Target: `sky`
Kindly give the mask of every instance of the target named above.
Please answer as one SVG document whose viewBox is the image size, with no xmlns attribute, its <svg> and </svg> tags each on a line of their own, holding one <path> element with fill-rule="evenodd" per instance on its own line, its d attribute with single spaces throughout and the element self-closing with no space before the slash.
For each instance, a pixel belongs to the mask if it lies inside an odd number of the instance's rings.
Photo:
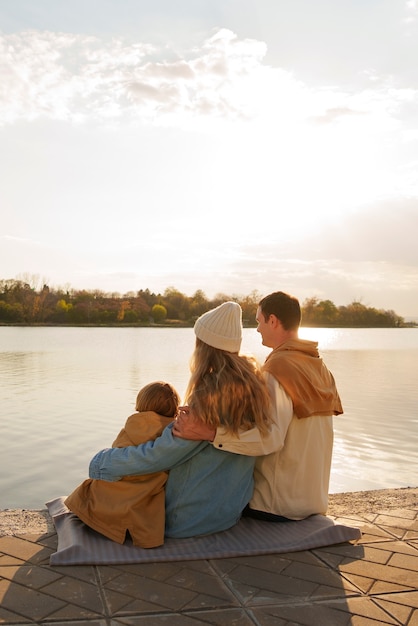
<svg viewBox="0 0 418 626">
<path fill-rule="evenodd" d="M 301 300 L 313 297 L 343 305 L 356 301 L 418 321 L 418 0 L 130 0 L 0 0 L 0 279 L 31 279 L 41 285 L 122 293 L 146 289 L 159 294 L 171 286 L 189 296 L 201 288 L 209 299 L 220 293 L 237 296 L 285 290 Z"/>
</svg>

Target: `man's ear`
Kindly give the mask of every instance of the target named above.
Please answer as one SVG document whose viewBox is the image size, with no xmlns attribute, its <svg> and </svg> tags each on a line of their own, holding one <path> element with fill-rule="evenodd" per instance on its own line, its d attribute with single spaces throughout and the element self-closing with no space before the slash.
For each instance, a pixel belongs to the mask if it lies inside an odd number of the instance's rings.
<svg viewBox="0 0 418 626">
<path fill-rule="evenodd" d="M 268 321 L 272 328 L 277 328 L 278 324 L 280 324 L 280 322 L 277 317 L 273 314 L 270 314 L 269 320 Z"/>
<path fill-rule="evenodd" d="M 273 314 L 271 314 L 269 320 L 270 325 L 273 330 L 276 331 L 284 331 L 284 329 L 281 321 Z"/>
</svg>

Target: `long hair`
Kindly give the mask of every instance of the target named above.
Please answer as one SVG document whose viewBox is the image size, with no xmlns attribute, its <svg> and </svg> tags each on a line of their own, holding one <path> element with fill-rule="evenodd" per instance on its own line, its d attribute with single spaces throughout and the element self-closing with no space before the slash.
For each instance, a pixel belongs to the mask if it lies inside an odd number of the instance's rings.
<svg viewBox="0 0 418 626">
<path fill-rule="evenodd" d="M 191 376 L 186 392 L 185 401 L 193 410 L 199 418 L 214 428 L 222 425 L 228 431 L 234 434 L 238 434 L 239 430 L 248 430 L 257 426 L 262 434 L 266 434 L 271 423 L 270 400 L 266 384 L 254 358 L 214 348 L 196 338 L 196 346 L 190 362 Z"/>
</svg>

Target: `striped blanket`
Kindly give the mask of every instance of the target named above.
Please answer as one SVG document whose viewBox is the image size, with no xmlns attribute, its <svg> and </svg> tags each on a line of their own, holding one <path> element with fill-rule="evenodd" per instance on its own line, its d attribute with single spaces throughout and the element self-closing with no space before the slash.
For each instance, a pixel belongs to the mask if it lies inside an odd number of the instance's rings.
<svg viewBox="0 0 418 626">
<path fill-rule="evenodd" d="M 58 538 L 58 549 L 50 558 L 50 564 L 56 565 L 145 563 L 171 561 L 210 559 L 292 552 L 311 549 L 359 539 L 362 534 L 358 528 L 336 523 L 331 518 L 319 515 L 312 516 L 304 520 L 281 523 L 270 523 L 243 517 L 237 525 L 226 531 L 210 535 L 183 539 L 166 539 L 165 544 L 159 548 L 145 549 L 133 546 L 129 539 L 122 545 L 118 544 L 89 528 L 64 505 L 65 496 L 50 501 L 46 504 L 55 526 Z"/>
</svg>

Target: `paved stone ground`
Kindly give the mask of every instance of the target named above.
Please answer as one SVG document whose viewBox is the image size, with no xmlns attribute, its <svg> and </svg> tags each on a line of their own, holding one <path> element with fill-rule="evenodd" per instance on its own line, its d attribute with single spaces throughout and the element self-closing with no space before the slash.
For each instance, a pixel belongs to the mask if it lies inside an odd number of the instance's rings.
<svg viewBox="0 0 418 626">
<path fill-rule="evenodd" d="M 370 498 L 357 493 L 356 501 L 364 503 L 363 513 L 354 505 L 341 514 L 342 500 L 338 505 L 338 521 L 361 527 L 363 535 L 359 542 L 288 554 L 156 564 L 117 566 L 82 566 L 50 567 L 49 555 L 56 550 L 57 536 L 51 527 L 41 533 L 22 531 L 0 537 L 0 624 L 14 625 L 47 624 L 58 626 L 115 626 L 119 625 L 168 626 L 285 626 L 375 626 L 384 624 L 408 626 L 418 626 L 418 507 L 415 490 L 399 490 L 398 500 L 393 496 L 379 501 L 391 504 L 370 510 Z"/>
</svg>

